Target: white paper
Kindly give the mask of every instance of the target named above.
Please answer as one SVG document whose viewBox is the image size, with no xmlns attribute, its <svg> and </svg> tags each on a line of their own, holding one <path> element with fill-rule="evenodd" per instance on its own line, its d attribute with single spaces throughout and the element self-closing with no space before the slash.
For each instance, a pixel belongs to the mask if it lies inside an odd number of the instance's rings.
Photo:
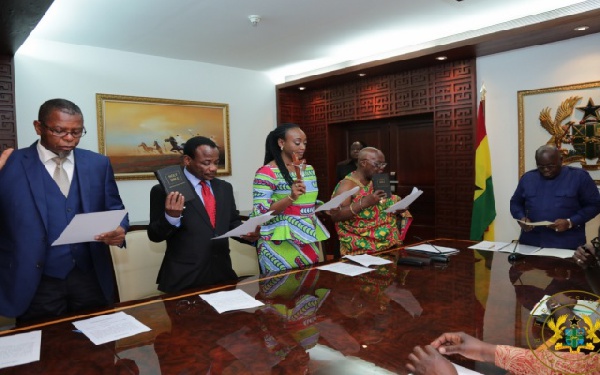
<svg viewBox="0 0 600 375">
<path fill-rule="evenodd" d="M 343 275 L 354 276 L 373 271 L 375 270 L 370 268 L 358 266 L 343 262 L 339 262 L 331 264 L 325 265 L 318 267 L 319 269 L 333 272 L 343 274 Z"/>
<path fill-rule="evenodd" d="M 393 263 L 389 260 L 378 257 L 366 254 L 361 255 L 347 255 L 343 257 L 360 264 L 363 266 L 368 267 L 372 265 L 381 265 Z"/>
<path fill-rule="evenodd" d="M 419 244 L 421 245 L 414 246 L 410 246 L 406 247 L 406 250 L 413 251 L 429 253 L 442 254 L 452 254 L 457 253 L 460 251 L 458 249 L 446 247 L 438 246 L 436 245 L 434 246 L 430 244 Z"/>
<path fill-rule="evenodd" d="M 315 211 L 316 212 L 328 210 L 338 208 L 345 199 L 354 194 L 359 190 L 359 186 L 357 186 L 345 192 L 344 192 L 333 198 L 329 201 L 318 207 Z"/>
<path fill-rule="evenodd" d="M 567 259 L 572 257 L 575 251 L 575 250 L 556 248 L 542 248 L 539 250 L 534 252 L 532 255 L 539 256 L 547 256 L 556 257 L 560 258 Z"/>
<path fill-rule="evenodd" d="M 133 317 L 123 312 L 119 312 L 114 314 L 98 316 L 93 318 L 73 322 L 73 325 L 85 335 L 96 345 L 102 344 L 138 334 L 138 333 L 150 331 L 151 329 L 143 324 Z"/>
<path fill-rule="evenodd" d="M 482 375 L 482 373 L 474 371 L 459 365 L 452 363 L 453 365 L 456 369 L 458 374 L 461 375 Z"/>
<path fill-rule="evenodd" d="M 595 301 L 583 300 L 577 300 L 576 304 L 570 306 L 573 310 L 574 313 L 578 314 L 589 315 L 593 317 L 598 315 L 600 310 L 598 310 L 599 306 L 599 302 Z M 544 295 L 541 300 L 537 302 L 529 314 L 533 316 L 538 316 L 547 315 L 551 313 L 551 308 L 547 304 L 548 300 L 552 297 L 549 295 Z M 594 320 L 598 318 L 593 318 Z"/>
<path fill-rule="evenodd" d="M 519 253 L 527 255 L 531 255 L 536 252 L 540 250 L 541 248 L 539 247 L 517 243 L 516 242 L 500 250 L 502 252 L 507 252 L 511 253 L 512 252 Z"/>
<path fill-rule="evenodd" d="M 415 187 L 413 187 L 413 189 L 410 194 L 404 197 L 401 201 L 396 203 L 385 210 L 385 212 L 390 213 L 395 212 L 399 210 L 407 209 L 418 197 L 422 195 L 423 191 Z"/>
<path fill-rule="evenodd" d="M 222 313 L 228 311 L 258 307 L 265 305 L 240 289 L 236 289 L 231 291 L 227 291 L 198 295 L 204 300 L 210 304 L 217 312 Z"/>
<path fill-rule="evenodd" d="M 486 241 L 482 241 L 467 248 L 476 250 L 495 251 L 499 251 L 504 248 L 510 245 L 512 243 L 500 242 Z"/>
<path fill-rule="evenodd" d="M 261 225 L 274 217 L 272 214 L 273 211 L 270 211 L 262 215 L 256 217 L 252 217 L 245 221 L 239 226 L 233 229 L 222 235 L 212 238 L 213 239 L 217 239 L 245 235 L 251 232 L 255 232 L 257 226 Z"/>
<path fill-rule="evenodd" d="M 484 375 L 480 373 L 466 368 L 462 366 L 452 363 L 456 370 L 458 375 Z M 414 375 L 411 373 L 407 374 L 410 375 Z"/>
<path fill-rule="evenodd" d="M 0 369 L 38 361 L 40 360 L 41 334 L 40 330 L 30 332 L 12 335 L 13 336 L 0 337 Z"/>
<path fill-rule="evenodd" d="M 516 220 L 520 223 L 530 226 L 546 226 L 554 224 L 554 222 L 548 221 L 530 222 L 520 220 Z"/>
<path fill-rule="evenodd" d="M 94 237 L 102 233 L 109 232 L 115 230 L 120 224 L 127 212 L 127 210 L 116 210 L 79 214 L 75 215 L 71 221 L 63 231 L 57 240 L 52 243 L 52 246 L 96 241 Z"/>
</svg>

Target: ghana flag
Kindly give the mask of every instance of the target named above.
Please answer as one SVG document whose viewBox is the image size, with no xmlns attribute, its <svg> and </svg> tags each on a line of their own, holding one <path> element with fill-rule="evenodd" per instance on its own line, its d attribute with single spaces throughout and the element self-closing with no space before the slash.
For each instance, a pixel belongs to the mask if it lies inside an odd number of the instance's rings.
<svg viewBox="0 0 600 375">
<path fill-rule="evenodd" d="M 474 199 L 473 205 L 470 240 L 482 240 L 488 227 L 491 229 L 486 236 L 486 240 L 493 240 L 493 229 L 492 225 L 496 215 L 492 178 L 491 161 L 487 134 L 485 124 L 485 98 L 483 94 L 483 97 L 479 104 L 476 134 L 475 186 Z"/>
</svg>

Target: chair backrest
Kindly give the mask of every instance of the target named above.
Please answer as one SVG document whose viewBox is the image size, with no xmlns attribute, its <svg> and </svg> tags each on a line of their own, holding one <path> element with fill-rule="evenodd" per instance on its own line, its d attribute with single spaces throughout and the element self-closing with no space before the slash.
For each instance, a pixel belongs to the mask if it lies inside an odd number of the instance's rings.
<svg viewBox="0 0 600 375">
<path fill-rule="evenodd" d="M 258 263 L 256 248 L 250 245 L 239 242 L 230 238 L 229 240 L 230 254 L 233 268 L 239 277 L 257 275 L 260 273 Z"/>
<path fill-rule="evenodd" d="M 149 240 L 145 229 L 126 233 L 126 248 L 120 248 L 116 246 L 110 246 L 111 253 L 117 281 L 119 296 L 121 302 L 143 298 L 161 294 L 158 290 L 156 280 L 158 272 L 166 251 L 166 242 L 155 243 Z"/>
</svg>

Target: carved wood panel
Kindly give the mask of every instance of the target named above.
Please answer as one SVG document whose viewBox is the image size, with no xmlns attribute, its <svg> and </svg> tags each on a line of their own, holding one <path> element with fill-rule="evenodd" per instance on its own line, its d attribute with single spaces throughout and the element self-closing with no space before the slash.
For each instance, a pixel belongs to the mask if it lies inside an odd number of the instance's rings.
<svg viewBox="0 0 600 375">
<path fill-rule="evenodd" d="M 14 80 L 13 57 L 2 56 L 0 58 L 0 151 L 10 147 L 15 148 L 17 143 L 15 104 Z"/>
</svg>

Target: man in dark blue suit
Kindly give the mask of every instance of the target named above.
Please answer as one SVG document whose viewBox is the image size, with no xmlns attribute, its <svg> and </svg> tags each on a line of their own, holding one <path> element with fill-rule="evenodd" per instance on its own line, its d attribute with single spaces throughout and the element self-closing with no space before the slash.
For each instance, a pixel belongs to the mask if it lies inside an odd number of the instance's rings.
<svg viewBox="0 0 600 375">
<path fill-rule="evenodd" d="M 34 127 L 40 139 L 29 147 L 12 152 L 0 172 L 0 315 L 16 317 L 18 322 L 53 317 L 86 309 L 107 306 L 113 302 L 114 292 L 114 274 L 108 245 L 122 245 L 128 228 L 127 215 L 115 230 L 100 234 L 95 238 L 98 242 L 51 246 L 76 214 L 124 209 L 108 157 L 92 152 L 75 148 L 86 131 L 83 125 L 83 116 L 78 106 L 65 99 L 51 99 L 41 106 Z M 66 184 L 57 183 L 60 173 Z"/>
</svg>

